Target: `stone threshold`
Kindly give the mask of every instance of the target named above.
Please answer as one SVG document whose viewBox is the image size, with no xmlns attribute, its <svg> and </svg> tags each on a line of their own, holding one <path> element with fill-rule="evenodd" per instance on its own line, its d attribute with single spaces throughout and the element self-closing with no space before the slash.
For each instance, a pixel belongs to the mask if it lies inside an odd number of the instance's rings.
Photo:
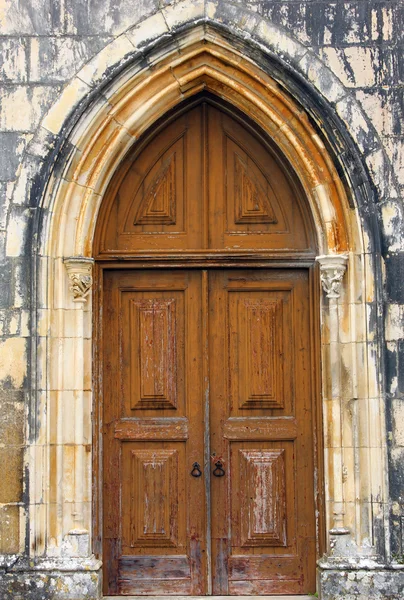
<svg viewBox="0 0 404 600">
<path fill-rule="evenodd" d="M 150 598 L 150 600 L 166 600 L 169 598 L 175 600 L 228 600 L 230 597 L 238 600 L 255 600 L 253 599 L 262 600 L 313 600 L 314 596 L 304 595 L 286 595 L 278 596 L 280 595 L 262 596 L 190 596 L 167 596 L 169 595 L 161 596 L 147 596 L 144 595 L 140 596 L 103 596 L 103 600 L 117 600 L 119 597 L 126 600 L 145 600 L 146 598 Z"/>
</svg>

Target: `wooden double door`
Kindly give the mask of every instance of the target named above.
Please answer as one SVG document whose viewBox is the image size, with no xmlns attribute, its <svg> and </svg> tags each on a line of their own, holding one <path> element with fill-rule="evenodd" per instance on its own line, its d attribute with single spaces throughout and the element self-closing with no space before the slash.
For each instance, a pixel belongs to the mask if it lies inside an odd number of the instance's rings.
<svg viewBox="0 0 404 600">
<path fill-rule="evenodd" d="M 103 486 L 104 592 L 113 595 L 202 595 L 301 594 L 315 591 L 316 528 L 315 523 L 313 423 L 312 354 L 310 326 L 310 290 L 308 269 L 152 268 L 105 270 L 103 282 L 104 409 L 103 420 Z"/>
</svg>

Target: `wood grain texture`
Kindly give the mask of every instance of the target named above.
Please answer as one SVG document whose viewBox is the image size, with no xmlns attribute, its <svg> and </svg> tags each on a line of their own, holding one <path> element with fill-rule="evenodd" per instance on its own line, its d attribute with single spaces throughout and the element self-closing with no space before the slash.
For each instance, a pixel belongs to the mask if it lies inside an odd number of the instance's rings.
<svg viewBox="0 0 404 600">
<path fill-rule="evenodd" d="M 100 224 L 97 228 L 95 240 L 97 258 L 146 252 L 156 253 L 208 249 L 212 250 L 271 249 L 290 251 L 307 251 L 313 247 L 304 213 L 305 204 L 299 184 L 284 166 L 284 160 L 269 141 L 221 108 L 218 102 L 209 100 L 184 111 L 156 134 L 151 133 L 129 153 L 110 183 L 100 213 Z"/>
<path fill-rule="evenodd" d="M 284 450 L 239 450 L 238 465 L 240 472 L 240 481 L 243 482 L 243 487 L 240 491 L 240 530 L 241 536 L 240 545 L 245 547 L 260 546 L 286 546 L 286 491 Z"/>
<path fill-rule="evenodd" d="M 115 423 L 114 432 L 114 437 L 118 439 L 127 441 L 156 440 L 170 440 L 183 441 L 189 438 L 188 420 L 185 418 L 149 418 L 139 419 L 120 420 Z"/>
<path fill-rule="evenodd" d="M 118 168 L 105 196 L 96 233 L 96 255 L 103 267 L 102 358 L 103 396 L 102 429 L 103 445 L 103 540 L 104 592 L 117 595 L 300 594 L 315 590 L 316 530 L 315 523 L 313 413 L 313 373 L 316 358 L 310 328 L 312 308 L 307 268 L 315 252 L 300 189 L 271 143 L 247 122 L 210 99 L 194 105 L 143 138 Z M 216 461 L 221 460 L 224 477 L 212 476 Z M 194 462 L 201 466 L 201 478 L 190 475 Z"/>
<path fill-rule="evenodd" d="M 179 542 L 178 536 L 179 472 L 179 463 L 178 450 L 159 449 L 135 450 L 130 452 L 130 465 L 124 465 L 123 476 L 130 478 L 129 485 L 129 492 L 131 516 L 129 525 L 130 531 L 130 547 L 144 547 L 151 546 L 155 548 L 168 546 L 177 547 Z"/>
<path fill-rule="evenodd" d="M 204 491 L 204 478 L 194 479 L 190 474 L 193 462 L 203 463 L 203 403 L 201 315 L 201 273 L 189 271 L 143 271 L 139 273 L 124 270 L 107 273 L 104 280 L 104 310 L 103 329 L 107 347 L 104 356 L 104 490 L 107 496 L 104 502 L 104 592 L 127 595 L 134 592 L 147 595 L 157 592 L 175 594 L 203 594 L 206 588 L 205 532 L 206 526 Z"/>
<path fill-rule="evenodd" d="M 138 329 L 137 335 L 139 342 L 139 346 L 133 345 L 132 372 L 136 391 L 132 398 L 132 409 L 150 408 L 151 409 L 167 408 L 175 409 L 177 405 L 177 368 L 175 318 L 176 305 L 175 300 L 146 299 L 137 301 L 132 299 L 131 304 L 129 328 L 133 334 L 134 328 Z"/>
<path fill-rule="evenodd" d="M 246 594 L 305 593 L 315 588 L 315 560 L 314 465 L 312 427 L 312 396 L 310 368 L 309 296 L 308 277 L 306 271 L 255 271 L 221 270 L 210 274 L 210 354 L 216 358 L 211 364 L 210 390 L 211 402 L 211 451 L 222 461 L 227 475 L 221 479 L 212 478 L 212 562 L 214 570 L 214 594 Z M 271 393 L 277 400 L 276 404 L 266 402 Z M 254 403 L 247 402 L 254 395 Z"/>
</svg>

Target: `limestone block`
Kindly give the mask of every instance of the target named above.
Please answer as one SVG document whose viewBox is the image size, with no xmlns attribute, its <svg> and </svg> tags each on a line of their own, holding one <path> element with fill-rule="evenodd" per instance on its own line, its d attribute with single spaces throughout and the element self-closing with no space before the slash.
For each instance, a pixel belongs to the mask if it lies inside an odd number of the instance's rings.
<svg viewBox="0 0 404 600">
<path fill-rule="evenodd" d="M 25 148 L 26 142 L 25 136 L 19 133 L 13 132 L 0 132 L 0 181 L 4 182 L 14 180 L 16 176 L 21 159 L 22 154 Z M 7 189 L 4 185 L 4 195 L 6 198 Z"/>
<path fill-rule="evenodd" d="M 343 447 L 343 482 L 344 500 L 349 503 L 350 502 L 355 503 L 355 462 L 354 449 L 351 447 Z M 350 522 L 349 517 L 345 519 L 345 523 L 347 526 Z"/>
<path fill-rule="evenodd" d="M 142 48 L 148 45 L 151 41 L 168 35 L 169 31 L 166 20 L 161 12 L 159 12 L 141 22 L 126 32 L 127 37 L 135 48 Z"/>
<path fill-rule="evenodd" d="M 29 78 L 31 82 L 38 82 L 51 81 L 64 82 L 73 77 L 76 72 L 109 42 L 110 37 L 98 35 L 89 37 L 71 37 L 67 36 L 59 37 L 37 37 L 31 38 L 30 45 L 30 74 Z"/>
<path fill-rule="evenodd" d="M 371 342 L 375 340 L 379 332 L 377 324 L 378 315 L 377 314 L 378 308 L 376 302 L 369 302 L 365 304 L 365 316 L 366 320 L 364 323 L 363 317 L 363 313 L 357 313 L 357 321 L 359 325 L 357 329 L 356 342 L 367 340 Z"/>
<path fill-rule="evenodd" d="M 372 444 L 377 447 L 383 439 L 384 435 L 384 417 L 381 408 L 383 402 L 380 398 L 377 397 L 373 398 L 368 398 L 369 416 L 369 438 Z"/>
<path fill-rule="evenodd" d="M 18 175 L 12 191 L 12 201 L 14 205 L 23 205 L 27 206 L 31 204 L 31 194 L 33 183 L 41 171 L 43 164 L 41 158 L 30 156 L 20 164 L 17 175 Z"/>
<path fill-rule="evenodd" d="M 0 505 L 3 504 L 18 502 L 22 500 L 23 462 L 23 449 L 20 447 L 0 447 L 1 482 L 0 489 Z"/>
<path fill-rule="evenodd" d="M 37 444 L 29 446 L 29 462 L 31 467 L 30 472 L 30 504 L 43 504 L 46 500 L 47 489 L 46 488 L 46 481 L 44 475 L 46 473 L 47 469 L 48 450 L 46 446 Z"/>
<path fill-rule="evenodd" d="M 362 152 L 368 153 L 378 147 L 378 141 L 370 125 L 356 102 L 349 96 L 348 96 L 337 102 L 336 107 L 337 112 L 353 135 L 357 144 Z"/>
<path fill-rule="evenodd" d="M 15 83 L 27 81 L 27 61 L 26 57 L 27 51 L 27 40 L 23 38 L 6 38 L 4 39 L 0 39 L 0 81 L 11 82 Z"/>
<path fill-rule="evenodd" d="M 317 58 L 310 52 L 305 49 L 305 53 L 299 61 L 299 67 L 305 75 L 328 101 L 334 103 L 341 99 L 346 95 L 346 91 L 332 71 L 325 66 L 324 63 Z"/>
<path fill-rule="evenodd" d="M 391 136 L 394 135 L 399 136 L 404 133 L 404 100 L 401 88 L 383 88 L 377 87 L 373 89 L 357 90 L 355 94 L 369 118 L 381 137 Z"/>
<path fill-rule="evenodd" d="M 208 18 L 224 24 L 231 29 L 234 28 L 242 32 L 246 36 L 250 35 L 254 30 L 260 21 L 260 17 L 254 12 L 246 8 L 246 4 L 236 6 L 229 3 L 213 2 L 208 0 L 206 3 L 206 14 Z"/>
<path fill-rule="evenodd" d="M 17 335 L 23 337 L 28 337 L 29 335 L 28 323 L 29 319 L 29 315 L 28 311 L 23 311 L 15 309 L 10 309 L 6 310 L 0 310 L 0 335 L 7 337 Z"/>
<path fill-rule="evenodd" d="M 19 532 L 20 511 L 19 507 L 15 505 L 7 506 L 0 506 L 0 553 L 9 554 L 19 553 L 20 549 Z"/>
<path fill-rule="evenodd" d="M 192 22 L 194 25 L 205 17 L 205 0 L 184 0 L 174 5 L 168 6 L 162 9 L 162 12 L 170 30 L 175 30 L 187 23 Z"/>
<path fill-rule="evenodd" d="M 99 563 L 96 571 L 94 568 L 82 567 L 83 559 L 80 559 L 66 569 L 59 570 L 57 565 L 53 568 L 48 564 L 44 565 L 47 572 L 36 570 L 27 573 L 15 572 L 9 572 L 0 582 L 0 592 L 2 600 L 34 600 L 51 598 L 59 600 L 99 600 L 102 596 L 102 579 Z"/>
<path fill-rule="evenodd" d="M 385 279 L 385 286 L 386 300 L 395 303 L 404 304 L 404 252 L 392 252 L 385 255 L 384 259 Z"/>
<path fill-rule="evenodd" d="M 26 351 L 26 339 L 17 337 L 13 338 L 10 338 L 0 341 L 0 382 L 4 385 L 18 389 L 23 386 L 27 372 Z"/>
<path fill-rule="evenodd" d="M 14 280 L 13 285 L 13 305 L 17 308 L 28 308 L 30 305 L 30 287 L 29 266 L 26 260 L 22 259 L 13 259 L 13 276 Z"/>
<path fill-rule="evenodd" d="M 349 397 L 341 399 L 341 412 L 342 434 L 342 448 L 349 448 L 353 446 L 354 435 L 354 431 L 356 426 L 356 418 L 358 407 L 358 402 L 359 402 L 356 398 Z"/>
<path fill-rule="evenodd" d="M 50 0 L 31 0 L 28 2 L 18 2 L 14 0 L 2 0 L 0 3 L 0 15 L 1 31 L 2 35 L 30 35 L 34 34 L 45 35 L 51 32 L 53 16 L 56 11 L 57 5 Z"/>
<path fill-rule="evenodd" d="M 14 184 L 9 182 L 0 182 L 0 230 L 5 230 L 8 218 L 8 213 L 11 201 L 12 190 Z M 1 133 L 0 136 L 1 139 Z"/>
<path fill-rule="evenodd" d="M 28 227 L 31 215 L 29 209 L 17 207 L 14 207 L 11 213 L 9 220 L 7 232 L 7 236 L 6 255 L 12 257 L 22 256 L 25 252 L 25 247 L 27 239 Z"/>
<path fill-rule="evenodd" d="M 59 93 L 59 89 L 55 87 L 35 85 L 31 86 L 18 87 L 14 86 L 0 89 L 0 129 L 4 131 L 33 131 L 38 126 L 39 122 L 48 109 L 51 104 Z"/>
<path fill-rule="evenodd" d="M 74 78 L 67 86 L 59 96 L 57 100 L 51 107 L 45 116 L 42 123 L 43 127 L 47 129 L 54 134 L 58 134 L 64 123 L 67 117 L 84 97 L 89 93 L 90 89 L 88 85 L 78 78 Z"/>
<path fill-rule="evenodd" d="M 355 350 L 355 344 L 353 345 L 348 343 L 346 344 L 342 344 L 339 346 L 340 350 L 341 370 L 341 388 L 340 392 L 343 397 L 350 398 L 353 396 L 353 391 L 354 379 L 355 375 L 352 371 L 352 355 Z"/>
<path fill-rule="evenodd" d="M 375 57 L 376 51 L 369 47 L 355 46 L 345 48 L 331 47 L 325 47 L 320 50 L 320 57 L 331 69 L 346 87 L 357 87 L 363 88 L 375 86 L 383 78 L 377 68 L 381 59 L 378 53 Z"/>
<path fill-rule="evenodd" d="M 122 35 L 108 43 L 102 51 L 85 65 L 82 68 L 78 73 L 79 78 L 90 86 L 94 85 L 102 79 L 109 70 L 121 67 L 127 62 L 133 58 L 134 54 L 133 44 L 128 39 L 128 35 Z"/>
<path fill-rule="evenodd" d="M 325 3 L 316 5 L 316 15 L 318 18 L 321 13 L 321 17 L 317 19 L 313 18 L 310 13 L 310 5 L 304 2 L 299 2 L 292 5 L 287 1 L 283 3 L 261 2 L 254 7 L 250 3 L 250 8 L 257 10 L 267 21 L 275 24 L 290 32 L 295 40 L 297 40 L 303 44 L 310 45 L 313 43 L 313 37 L 317 40 L 323 39 L 321 28 L 315 26 L 321 21 L 326 24 L 328 17 L 327 13 L 332 12 L 333 5 L 331 5 L 331 10 L 327 10 L 329 6 Z"/>
<path fill-rule="evenodd" d="M 293 60 L 297 62 L 306 54 L 307 48 L 302 44 L 297 41 L 291 36 L 285 33 L 278 27 L 276 27 L 269 21 L 261 19 L 254 31 L 254 35 L 260 39 L 264 45 L 268 45 L 277 55 L 285 57 L 288 62 Z"/>
<path fill-rule="evenodd" d="M 5 389 L 0 391 L 0 445 L 11 446 L 22 446 L 24 439 L 24 420 L 25 416 L 24 407 L 24 392 Z"/>
<path fill-rule="evenodd" d="M 398 390 L 398 342 L 386 342 L 385 363 L 385 372 L 386 380 L 385 385 L 387 394 L 391 396 L 395 396 Z"/>
<path fill-rule="evenodd" d="M 404 139 L 397 137 L 391 137 L 393 138 L 384 139 L 383 144 L 390 159 L 392 164 L 395 176 L 400 186 L 404 186 Z"/>
<path fill-rule="evenodd" d="M 383 41 L 393 41 L 397 32 L 395 29 L 395 7 L 385 6 L 382 5 L 372 8 L 371 13 L 371 34 L 372 40 Z"/>
<path fill-rule="evenodd" d="M 404 447 L 404 429 L 403 425 L 404 421 L 404 400 L 400 398 L 401 399 L 393 399 L 392 404 L 393 438 L 392 442 L 396 446 Z"/>
<path fill-rule="evenodd" d="M 384 247 L 386 252 L 393 252 L 404 251 L 404 232 L 403 205 L 401 199 L 385 201 L 380 208 L 382 227 L 384 235 Z M 397 169 L 394 169 L 395 174 L 397 175 Z M 404 164 L 403 166 L 403 173 L 404 171 Z"/>
<path fill-rule="evenodd" d="M 58 137 L 43 127 L 39 127 L 36 131 L 34 136 L 27 145 L 27 153 L 30 155 L 30 161 L 32 157 L 38 157 L 44 159 L 48 157 L 51 152 L 55 149 L 56 142 Z"/>
<path fill-rule="evenodd" d="M 385 339 L 388 341 L 392 341 L 402 339 L 404 338 L 404 307 L 403 305 L 391 303 L 388 307 L 386 312 L 385 327 Z"/>
<path fill-rule="evenodd" d="M 91 4 L 91 10 L 86 11 L 85 19 L 77 14 L 77 0 L 68 0 L 71 7 L 70 12 L 72 16 L 71 19 L 75 27 L 74 28 L 77 33 L 91 33 L 98 34 L 103 32 L 114 35 L 119 35 L 128 28 L 156 11 L 161 3 L 159 0 L 131 0 L 106 0 L 102 2 L 95 2 Z"/>
<path fill-rule="evenodd" d="M 380 392 L 379 371 L 379 367 L 377 363 L 378 358 L 379 354 L 377 344 L 377 342 L 369 342 L 367 346 L 368 355 L 367 359 L 368 369 L 368 391 L 369 397 L 378 397 Z"/>
<path fill-rule="evenodd" d="M 12 285 L 13 276 L 12 275 L 12 264 L 11 259 L 4 261 L 0 270 L 0 308 L 8 309 L 13 305 L 12 292 L 13 292 Z"/>
<path fill-rule="evenodd" d="M 365 159 L 373 178 L 375 184 L 378 188 L 380 200 L 387 200 L 397 197 L 397 191 L 392 180 L 392 175 L 390 166 L 383 151 L 381 150 L 376 150 L 369 155 Z"/>
</svg>

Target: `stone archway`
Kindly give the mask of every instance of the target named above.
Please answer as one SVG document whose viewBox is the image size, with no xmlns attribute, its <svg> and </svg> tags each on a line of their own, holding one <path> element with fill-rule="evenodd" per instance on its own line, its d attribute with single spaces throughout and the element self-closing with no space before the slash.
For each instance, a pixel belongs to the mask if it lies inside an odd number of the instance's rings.
<svg viewBox="0 0 404 600">
<path fill-rule="evenodd" d="M 372 520 L 382 521 L 386 492 L 382 474 L 384 459 L 383 416 L 377 371 L 378 355 L 369 338 L 365 303 L 374 295 L 373 276 L 365 250 L 357 213 L 350 205 L 344 188 L 326 148 L 302 110 L 259 66 L 236 50 L 215 31 L 208 27 L 178 36 L 178 45 L 148 52 L 151 69 L 136 65 L 116 78 L 105 94 L 81 120 L 70 137 L 75 149 L 48 188 L 46 202 L 50 213 L 42 232 L 42 245 L 38 262 L 38 292 L 43 299 L 38 321 L 37 372 L 39 392 L 37 402 L 38 428 L 31 454 L 31 468 L 38 476 L 31 484 L 31 556 L 52 558 L 49 568 L 99 572 L 100 563 L 92 555 L 99 552 L 99 523 L 92 521 L 92 504 L 99 494 L 97 489 L 91 494 L 91 451 L 99 452 L 91 446 L 91 364 L 95 349 L 91 348 L 91 294 L 92 240 L 99 207 L 108 182 L 127 151 L 141 134 L 171 107 L 204 89 L 222 97 L 251 117 L 279 146 L 294 168 L 309 201 L 316 227 L 320 253 L 321 277 L 326 295 L 322 304 L 322 390 L 325 431 L 324 453 L 327 528 L 342 557 L 348 551 L 359 558 L 373 549 Z M 94 547 L 91 541 L 94 524 Z M 343 275 L 348 264 L 348 277 Z"/>
</svg>

